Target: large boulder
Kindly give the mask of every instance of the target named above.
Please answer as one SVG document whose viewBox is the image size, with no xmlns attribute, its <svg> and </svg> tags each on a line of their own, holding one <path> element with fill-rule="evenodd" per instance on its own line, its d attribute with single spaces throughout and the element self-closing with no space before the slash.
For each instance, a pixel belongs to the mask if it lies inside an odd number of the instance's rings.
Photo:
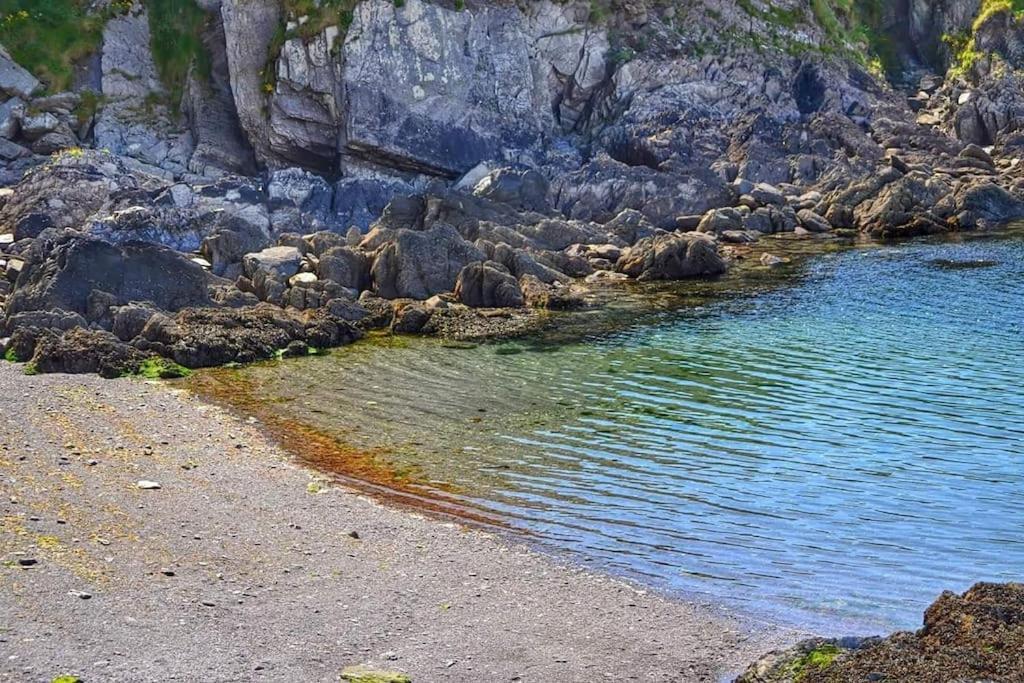
<svg viewBox="0 0 1024 683">
<path fill-rule="evenodd" d="M 302 262 L 302 255 L 297 247 L 289 246 L 279 246 L 268 248 L 258 252 L 247 254 L 242 261 L 244 274 L 251 279 L 260 271 L 268 274 L 281 281 L 285 281 L 298 272 Z"/>
<path fill-rule="evenodd" d="M 854 210 L 854 217 L 858 228 L 869 235 L 882 238 L 902 237 L 943 232 L 949 230 L 946 220 L 952 215 L 954 208 L 950 195 L 951 187 L 945 182 L 936 178 L 931 178 L 922 173 L 914 172 L 902 177 L 884 186 L 874 197 L 860 203 Z"/>
<path fill-rule="evenodd" d="M 711 238 L 701 233 L 664 233 L 640 241 L 621 255 L 616 265 L 617 271 L 639 280 L 672 280 L 718 276 L 727 270 L 726 261 L 718 254 L 717 243 Z"/>
<path fill-rule="evenodd" d="M 104 293 L 112 305 L 123 305 L 133 301 L 146 301 L 163 310 L 174 311 L 187 307 L 212 305 L 214 289 L 230 284 L 208 272 L 185 256 L 163 246 L 140 242 L 132 242 L 116 245 L 69 230 L 55 235 L 45 235 L 36 240 L 26 257 L 26 261 L 7 306 L 8 315 L 23 311 L 61 309 L 86 315 L 89 310 L 90 298 L 96 292 Z"/>
<path fill-rule="evenodd" d="M 454 293 L 461 302 L 472 307 L 501 308 L 524 306 L 524 295 L 517 280 L 499 265 L 491 262 L 467 264 L 459 273 Z"/>
<path fill-rule="evenodd" d="M 408 298 L 424 300 L 436 294 L 453 290 L 461 270 L 471 262 L 484 260 L 485 256 L 476 246 L 464 240 L 451 225 L 437 224 L 427 230 L 419 231 L 404 229 L 394 230 L 383 228 L 376 228 L 368 234 L 360 246 L 364 251 L 374 251 L 370 275 L 374 291 L 384 298 Z"/>
<path fill-rule="evenodd" d="M 1024 217 L 1024 202 L 993 182 L 987 181 L 959 185 L 955 193 L 957 222 L 960 228 L 964 229 L 997 227 L 1006 222 Z"/>
<path fill-rule="evenodd" d="M 187 367 L 208 367 L 231 362 L 249 362 L 270 357 L 297 341 L 316 348 L 329 348 L 349 343 L 359 338 L 360 334 L 348 321 L 333 316 L 325 311 L 301 313 L 268 304 L 260 304 L 255 306 L 235 309 L 215 308 L 196 308 L 182 311 L 175 316 L 158 315 L 151 317 L 132 345 L 140 349 L 166 356 Z"/>
</svg>

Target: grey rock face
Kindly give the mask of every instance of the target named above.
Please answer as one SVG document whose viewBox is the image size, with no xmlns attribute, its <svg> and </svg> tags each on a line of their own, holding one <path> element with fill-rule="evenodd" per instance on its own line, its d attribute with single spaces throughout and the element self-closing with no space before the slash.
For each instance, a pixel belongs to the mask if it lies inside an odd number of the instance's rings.
<svg viewBox="0 0 1024 683">
<path fill-rule="evenodd" d="M 565 130 L 582 129 L 586 121 L 584 115 L 595 91 L 604 81 L 607 75 L 606 57 L 610 47 L 605 29 L 593 25 L 579 16 L 581 7 L 571 4 L 561 4 L 544 0 L 529 5 L 527 11 L 528 31 L 532 38 L 530 53 L 536 80 L 558 124 Z"/>
<path fill-rule="evenodd" d="M 368 0 L 357 6 L 344 45 L 343 95 L 346 105 L 344 140 L 345 152 L 407 169 L 456 178 L 484 159 L 503 158 L 508 151 L 533 149 L 539 141 L 542 126 L 537 111 L 545 111 L 533 77 L 521 15 L 513 9 L 486 6 L 472 12 L 456 12 L 418 0 L 409 0 L 400 9 L 387 0 Z"/>
<path fill-rule="evenodd" d="M 4 48 L 0 45 L 0 90 L 8 95 L 23 98 L 29 98 L 40 86 L 39 81 L 30 73 L 15 62 Z"/>
<path fill-rule="evenodd" d="M 329 172 L 337 168 L 338 160 L 338 110 L 337 105 L 338 67 L 333 55 L 340 39 L 338 29 L 331 26 L 308 43 L 296 37 L 285 42 L 278 60 L 275 89 L 270 101 L 268 140 L 270 152 L 285 162 Z"/>
<path fill-rule="evenodd" d="M 255 159 L 250 145 L 241 129 L 232 91 L 225 47 L 226 38 L 218 4 L 216 13 L 211 16 L 210 25 L 204 34 L 204 46 L 210 58 L 209 82 L 202 82 L 193 73 L 189 79 L 184 104 L 188 111 L 191 130 L 195 143 L 195 149 L 189 161 L 189 171 L 203 175 L 214 175 L 222 171 L 226 171 L 250 175 L 255 172 Z"/>
<path fill-rule="evenodd" d="M 333 228 L 337 222 L 332 208 L 334 192 L 332 186 L 320 176 L 298 168 L 291 168 L 272 172 L 267 183 L 267 192 L 272 230 L 274 234 L 281 234 L 285 232 L 310 233 Z"/>
<path fill-rule="evenodd" d="M 230 84 L 240 125 L 253 148 L 258 161 L 265 164 L 271 156 L 269 148 L 268 125 L 265 115 L 267 96 L 263 89 L 262 71 L 267 65 L 269 47 L 281 20 L 279 0 L 222 0 L 221 11 L 225 34 L 225 50 L 230 79 Z"/>
<path fill-rule="evenodd" d="M 191 133 L 176 125 L 166 107 L 158 103 L 167 95 L 157 73 L 150 49 L 150 35 L 148 19 L 144 9 L 136 8 L 129 13 L 112 18 L 105 26 L 102 59 L 102 90 L 106 103 L 97 120 L 94 131 L 95 146 L 177 175 L 185 172 L 194 145 Z"/>
<path fill-rule="evenodd" d="M 355 226 L 361 231 L 366 231 L 372 222 L 380 216 L 385 208 L 395 197 L 413 194 L 416 190 L 412 184 L 399 179 L 371 178 L 344 178 L 336 183 L 334 197 L 334 210 L 338 223 L 343 226 Z"/>
</svg>

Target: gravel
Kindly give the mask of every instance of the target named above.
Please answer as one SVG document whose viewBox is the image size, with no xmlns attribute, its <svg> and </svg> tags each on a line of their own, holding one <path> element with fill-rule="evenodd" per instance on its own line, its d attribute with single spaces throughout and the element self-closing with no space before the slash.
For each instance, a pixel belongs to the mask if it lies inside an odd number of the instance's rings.
<svg viewBox="0 0 1024 683">
<path fill-rule="evenodd" d="M 295 463 L 254 425 L 169 384 L 63 375 L 25 376 L 17 364 L 0 365 L 0 681 L 49 681 L 60 675 L 76 675 L 87 681 L 336 681 L 346 667 L 361 666 L 402 672 L 416 681 L 719 681 L 769 649 L 797 642 L 804 634 L 747 621 L 716 607 L 675 601 L 608 577 L 555 561 L 505 537 L 386 506 L 344 487 L 324 484 L 324 477 Z M 138 488 L 143 481 L 159 482 L 160 488 Z"/>
</svg>

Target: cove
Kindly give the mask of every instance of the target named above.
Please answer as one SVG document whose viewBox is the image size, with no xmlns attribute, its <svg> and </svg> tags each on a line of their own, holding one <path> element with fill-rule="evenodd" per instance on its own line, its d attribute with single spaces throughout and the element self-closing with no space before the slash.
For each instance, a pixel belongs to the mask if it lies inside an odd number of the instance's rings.
<svg viewBox="0 0 1024 683">
<path fill-rule="evenodd" d="M 639 317 L 635 323 L 557 344 L 535 339 L 457 348 L 432 340 L 362 343 L 325 357 L 267 363 L 217 375 L 217 381 L 241 383 L 277 414 L 378 454 L 388 466 L 466 506 L 528 533 L 544 548 L 663 589 L 713 601 L 784 623 L 856 634 L 917 627 L 922 611 L 941 589 L 961 590 L 977 580 L 1019 581 L 1024 563 L 1024 303 L 1024 239 L 1007 237 L 869 247 L 816 256 L 789 285 Z"/>
</svg>

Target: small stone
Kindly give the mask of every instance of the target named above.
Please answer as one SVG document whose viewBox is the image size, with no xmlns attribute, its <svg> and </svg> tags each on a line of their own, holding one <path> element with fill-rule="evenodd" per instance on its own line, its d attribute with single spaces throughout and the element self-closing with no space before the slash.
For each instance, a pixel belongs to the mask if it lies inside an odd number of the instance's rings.
<svg viewBox="0 0 1024 683">
<path fill-rule="evenodd" d="M 201 605 L 207 607 L 214 607 L 216 606 L 214 602 L 207 600 L 201 601 Z"/>
<path fill-rule="evenodd" d="M 769 267 L 776 267 L 785 264 L 788 260 L 773 254 L 766 253 L 761 256 L 760 261 L 761 265 Z"/>
<path fill-rule="evenodd" d="M 172 577 L 175 576 L 175 572 L 173 570 L 166 568 L 162 568 L 160 571 L 161 574 L 168 577 Z"/>
<path fill-rule="evenodd" d="M 137 482 L 137 488 L 146 490 L 159 489 L 162 487 L 158 482 L 147 480 L 141 480 Z"/>
<path fill-rule="evenodd" d="M 30 567 L 36 565 L 38 562 L 38 560 L 34 558 L 21 558 L 18 560 L 18 564 L 23 567 Z"/>
<path fill-rule="evenodd" d="M 408 675 L 394 671 L 378 670 L 371 669 L 363 666 L 352 666 L 344 669 L 341 673 L 341 680 L 351 683 L 412 683 L 412 679 Z"/>
<path fill-rule="evenodd" d="M 353 530 L 347 533 L 347 535 L 351 538 L 356 539 L 360 539 L 360 535 L 357 531 Z"/>
<path fill-rule="evenodd" d="M 83 600 L 88 600 L 92 598 L 91 594 L 87 592 L 75 590 L 70 590 L 72 591 L 68 591 L 68 594 L 74 597 L 77 597 Z"/>
</svg>

